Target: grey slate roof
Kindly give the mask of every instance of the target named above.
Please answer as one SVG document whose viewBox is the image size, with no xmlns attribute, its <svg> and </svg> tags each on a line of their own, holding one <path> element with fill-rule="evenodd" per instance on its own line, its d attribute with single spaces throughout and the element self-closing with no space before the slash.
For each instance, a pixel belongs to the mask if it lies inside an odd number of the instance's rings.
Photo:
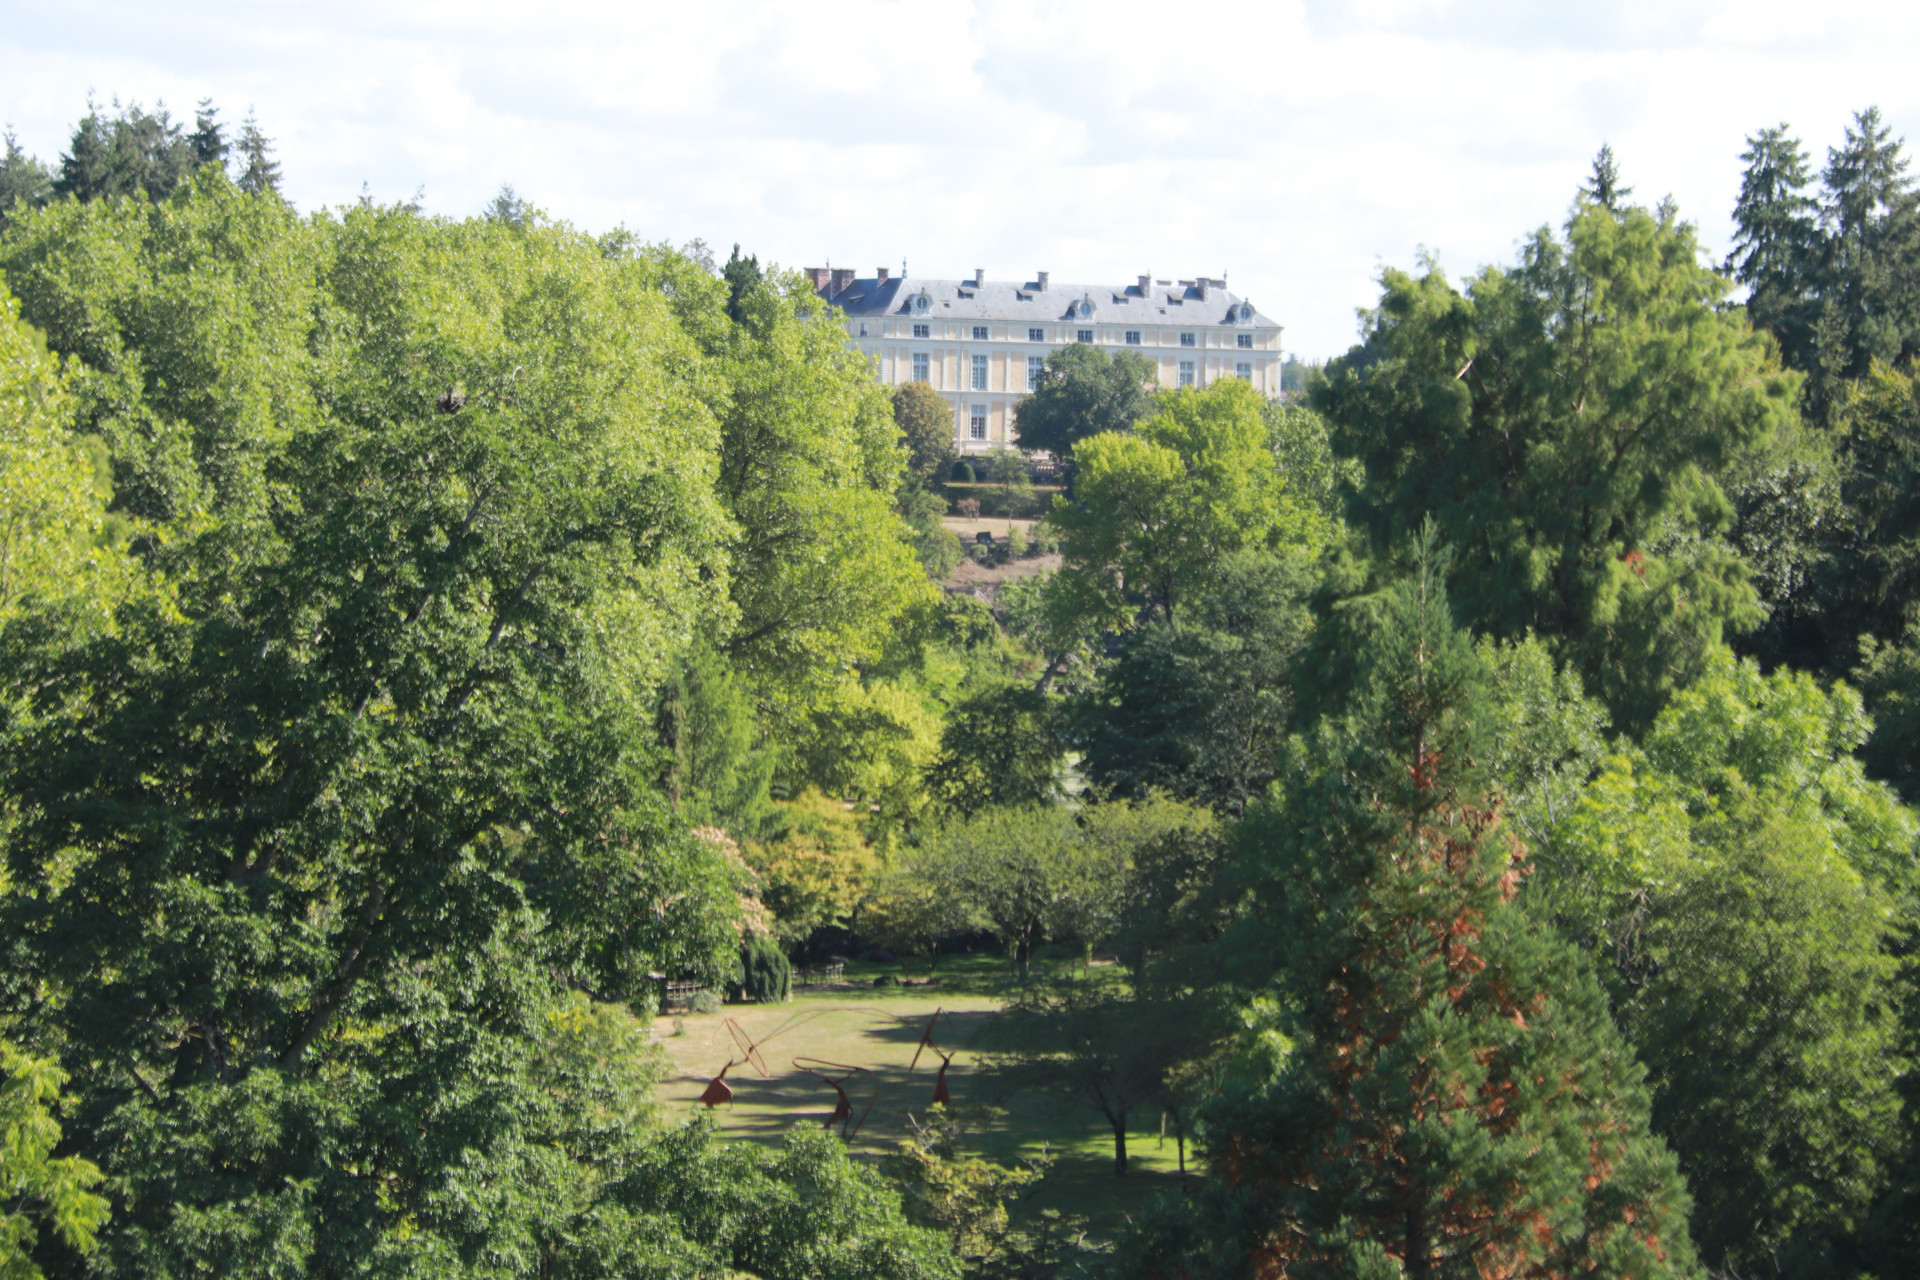
<svg viewBox="0 0 1920 1280">
<path fill-rule="evenodd" d="M 1211 281 L 1150 284 L 1144 297 L 1138 285 L 1113 286 L 1050 283 L 1043 291 L 1037 282 L 1022 284 L 988 280 L 976 286 L 973 281 L 891 277 L 883 282 L 875 278 L 855 279 L 838 293 L 823 296 L 852 318 L 903 318 L 917 320 L 988 320 L 1019 323 L 1121 323 L 1217 325 L 1240 327 L 1275 326 L 1277 322 L 1258 312 L 1220 284 Z M 1092 306 L 1091 314 L 1083 317 L 1078 310 L 1083 303 Z M 915 306 L 924 297 L 925 310 Z"/>
</svg>

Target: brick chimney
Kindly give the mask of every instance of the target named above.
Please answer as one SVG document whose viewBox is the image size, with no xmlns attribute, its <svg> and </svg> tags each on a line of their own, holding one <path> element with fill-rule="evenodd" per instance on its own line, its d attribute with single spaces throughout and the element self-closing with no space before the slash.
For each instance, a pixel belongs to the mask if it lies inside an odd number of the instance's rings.
<svg viewBox="0 0 1920 1280">
<path fill-rule="evenodd" d="M 1138 293 L 1143 298 L 1147 297 L 1150 293 L 1152 280 L 1151 273 L 1137 276 L 1138 284 Z"/>
<path fill-rule="evenodd" d="M 1197 292 L 1202 301 L 1208 300 L 1211 282 L 1210 279 L 1202 277 L 1196 281 Z"/>
<path fill-rule="evenodd" d="M 976 289 L 982 286 L 984 282 L 984 268 L 976 268 L 974 275 L 974 286 Z"/>
<path fill-rule="evenodd" d="M 856 270 L 843 268 L 831 270 L 831 284 L 830 296 L 839 294 L 851 285 L 856 277 Z"/>
<path fill-rule="evenodd" d="M 816 292 L 826 293 L 830 280 L 830 273 L 828 268 L 822 267 L 808 267 L 806 272 Z"/>
<path fill-rule="evenodd" d="M 887 283 L 889 279 L 890 269 L 886 267 L 878 267 L 876 271 L 877 280 L 879 284 L 883 285 Z"/>
<path fill-rule="evenodd" d="M 1040 271 L 1036 273 L 1037 277 L 1037 285 L 1038 291 L 1047 291 L 1049 286 L 1049 272 L 1045 271 Z"/>
</svg>

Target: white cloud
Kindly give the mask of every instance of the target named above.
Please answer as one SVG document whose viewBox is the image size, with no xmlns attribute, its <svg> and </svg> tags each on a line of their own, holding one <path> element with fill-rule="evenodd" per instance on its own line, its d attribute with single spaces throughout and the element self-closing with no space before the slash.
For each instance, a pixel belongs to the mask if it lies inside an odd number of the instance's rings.
<svg viewBox="0 0 1920 1280">
<path fill-rule="evenodd" d="M 1289 327 L 1288 346 L 1313 355 L 1343 350 L 1381 262 L 1406 263 L 1425 244 L 1456 272 L 1510 259 L 1519 237 L 1561 217 L 1598 144 L 1610 140 L 1640 198 L 1673 194 L 1714 251 L 1724 251 L 1745 134 L 1786 119 L 1821 157 L 1856 109 L 1873 103 L 1920 146 L 1920 85 L 1909 72 L 1920 12 L 1888 4 L 1834 10 L 1767 0 L 1550 5 L 1531 0 L 1287 0 L 1183 6 L 1084 0 L 822 0 L 818 3 L 492 4 L 413 1 L 179 5 L 69 0 L 5 4 L 0 109 L 30 149 L 52 158 L 89 92 L 170 103 L 178 115 L 209 94 L 236 120 L 251 103 L 280 145 L 290 193 L 302 207 L 423 192 L 434 211 L 472 212 L 504 181 L 559 216 L 596 229 L 621 222 L 648 237 L 742 245 L 783 263 L 898 264 L 931 274 L 1051 272 L 1064 281 L 1221 272 Z"/>
</svg>

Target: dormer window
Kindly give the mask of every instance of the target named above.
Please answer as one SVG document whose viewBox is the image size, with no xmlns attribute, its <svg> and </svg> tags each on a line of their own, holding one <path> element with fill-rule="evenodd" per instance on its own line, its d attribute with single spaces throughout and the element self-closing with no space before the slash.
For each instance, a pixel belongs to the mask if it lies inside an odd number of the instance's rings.
<svg viewBox="0 0 1920 1280">
<path fill-rule="evenodd" d="M 923 291 L 914 296 L 912 300 L 912 308 L 915 314 L 926 314 L 931 307 L 931 298 Z"/>
<path fill-rule="evenodd" d="M 1088 319 L 1092 317 L 1094 310 L 1094 305 L 1089 298 L 1084 298 L 1076 305 L 1075 312 L 1080 319 Z"/>
</svg>

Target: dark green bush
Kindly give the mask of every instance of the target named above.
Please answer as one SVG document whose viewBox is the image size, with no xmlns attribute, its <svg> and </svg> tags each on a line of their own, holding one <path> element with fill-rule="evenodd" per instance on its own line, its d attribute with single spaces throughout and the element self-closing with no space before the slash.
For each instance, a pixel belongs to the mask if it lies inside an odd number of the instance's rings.
<svg viewBox="0 0 1920 1280">
<path fill-rule="evenodd" d="M 970 462 L 963 460 L 958 460 L 952 470 L 952 479 L 957 482 L 971 484 L 976 482 L 977 478 L 975 471 Z"/>
<path fill-rule="evenodd" d="M 743 977 L 740 984 L 742 993 L 757 1003 L 784 1003 L 790 998 L 792 969 L 789 960 L 772 938 L 756 934 L 743 945 L 741 955 Z"/>
</svg>

